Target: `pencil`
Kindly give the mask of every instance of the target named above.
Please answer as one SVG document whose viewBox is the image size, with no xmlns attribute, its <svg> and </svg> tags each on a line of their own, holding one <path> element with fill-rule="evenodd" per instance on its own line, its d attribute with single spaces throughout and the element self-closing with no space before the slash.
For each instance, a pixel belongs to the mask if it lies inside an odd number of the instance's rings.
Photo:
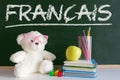
<svg viewBox="0 0 120 80">
<path fill-rule="evenodd" d="M 89 60 L 91 60 L 91 41 L 92 43 L 91 39 L 92 37 L 90 35 L 91 27 L 89 27 L 87 37 L 87 42 L 88 48 Z"/>
<path fill-rule="evenodd" d="M 85 39 L 84 41 L 84 36 L 82 36 L 82 43 L 84 44 L 82 44 L 84 52 L 84 54 L 87 60 L 89 60 L 89 56 L 87 47 L 86 46 Z"/>
</svg>

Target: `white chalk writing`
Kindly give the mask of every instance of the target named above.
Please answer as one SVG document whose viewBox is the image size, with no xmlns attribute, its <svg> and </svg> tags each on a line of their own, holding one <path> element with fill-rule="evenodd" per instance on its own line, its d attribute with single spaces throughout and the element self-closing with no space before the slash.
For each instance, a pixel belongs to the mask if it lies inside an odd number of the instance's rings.
<svg viewBox="0 0 120 80">
<path fill-rule="evenodd" d="M 80 10 L 73 10 L 76 6 L 76 4 L 74 4 L 65 8 L 63 4 L 62 3 L 60 7 L 59 5 L 59 10 L 56 10 L 55 6 L 54 6 L 50 4 L 48 7 L 47 11 L 43 11 L 45 10 L 43 9 L 41 4 L 36 5 L 35 9 L 33 9 L 31 5 L 24 5 L 26 4 L 20 5 L 8 4 L 6 10 L 6 14 L 5 18 L 6 16 L 5 20 L 8 21 L 10 20 L 8 19 L 13 18 L 10 16 L 14 15 L 18 17 L 16 18 L 20 21 L 23 21 L 24 18 L 26 21 L 31 21 L 36 19 L 37 18 L 41 17 L 44 20 L 42 21 L 52 20 L 53 16 L 55 17 L 58 22 L 60 22 L 62 20 L 66 21 L 64 22 L 67 23 L 73 20 L 79 21 L 82 20 L 83 16 L 86 16 L 88 19 L 88 21 L 107 21 L 111 18 L 112 14 L 109 10 L 110 6 L 109 4 L 102 5 L 98 7 L 95 3 L 93 6 L 93 10 L 91 12 L 89 9 L 87 5 L 86 4 L 80 5 L 82 6 L 78 9 Z M 32 17 L 32 18 L 28 16 L 29 15 L 33 16 Z M 98 16 L 100 15 L 106 15 L 104 16 Z M 15 10 L 17 9 L 20 11 Z M 71 13 L 72 15 L 72 16 L 70 15 Z"/>
</svg>

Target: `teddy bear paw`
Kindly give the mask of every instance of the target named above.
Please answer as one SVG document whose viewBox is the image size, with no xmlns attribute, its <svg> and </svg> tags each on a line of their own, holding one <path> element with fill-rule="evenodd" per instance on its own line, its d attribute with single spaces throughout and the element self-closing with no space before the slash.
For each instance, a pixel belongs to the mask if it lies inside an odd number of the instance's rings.
<svg viewBox="0 0 120 80">
<path fill-rule="evenodd" d="M 44 60 L 41 64 L 39 70 L 39 72 L 43 74 L 46 73 L 50 72 L 53 68 L 53 64 L 52 61 L 48 60 Z"/>
</svg>

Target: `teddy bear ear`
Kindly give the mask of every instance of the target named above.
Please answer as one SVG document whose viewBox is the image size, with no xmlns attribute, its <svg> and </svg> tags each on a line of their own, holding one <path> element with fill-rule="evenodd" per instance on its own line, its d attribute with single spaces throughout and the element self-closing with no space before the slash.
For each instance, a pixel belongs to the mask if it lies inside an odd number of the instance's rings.
<svg viewBox="0 0 120 80">
<path fill-rule="evenodd" d="M 45 39 L 48 40 L 48 35 L 44 35 Z"/>
<path fill-rule="evenodd" d="M 21 34 L 19 35 L 18 35 L 17 39 L 16 39 L 18 44 L 20 45 L 21 44 L 21 40 L 22 40 L 24 36 L 25 35 Z"/>
</svg>

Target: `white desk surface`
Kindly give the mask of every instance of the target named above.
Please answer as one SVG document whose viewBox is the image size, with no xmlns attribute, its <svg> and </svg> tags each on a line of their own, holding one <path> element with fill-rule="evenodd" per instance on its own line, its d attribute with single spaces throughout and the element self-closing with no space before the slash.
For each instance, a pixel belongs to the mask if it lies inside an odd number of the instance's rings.
<svg viewBox="0 0 120 80">
<path fill-rule="evenodd" d="M 0 80 L 120 80 L 120 65 L 114 65 L 116 66 L 110 65 L 105 66 L 107 65 L 102 66 L 100 64 L 98 67 L 98 76 L 95 78 L 80 78 L 66 77 L 54 77 L 56 76 L 52 77 L 48 75 L 38 74 L 30 75 L 30 77 L 26 78 L 15 78 L 13 74 L 13 67 L 0 67 Z"/>
</svg>

